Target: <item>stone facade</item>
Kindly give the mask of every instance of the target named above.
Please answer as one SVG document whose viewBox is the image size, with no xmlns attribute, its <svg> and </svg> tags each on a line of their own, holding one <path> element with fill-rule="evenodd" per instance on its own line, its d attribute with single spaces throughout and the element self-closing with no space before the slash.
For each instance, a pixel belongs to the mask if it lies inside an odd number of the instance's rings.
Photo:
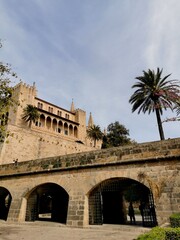
<svg viewBox="0 0 180 240">
<path fill-rule="evenodd" d="M 30 194 L 39 186 L 49 183 L 56 184 L 65 190 L 69 197 L 67 217 L 66 225 L 80 227 L 89 225 L 89 198 L 92 191 L 100 184 L 107 180 L 111 180 L 115 179 L 120 181 L 128 180 L 137 182 L 145 186 L 152 191 L 154 198 L 156 209 L 157 220 L 159 225 L 168 221 L 171 214 L 180 210 L 180 139 L 173 139 L 164 141 L 139 144 L 103 150 L 99 150 L 83 153 L 52 157 L 53 158 L 38 159 L 34 161 L 29 161 L 12 164 L 0 165 L 0 187 L 8 190 L 12 197 L 12 201 L 9 212 L 8 221 L 25 221 L 26 215 L 27 204 Z"/>
<path fill-rule="evenodd" d="M 15 160 L 22 161 L 37 159 L 37 158 L 50 157 L 54 156 L 87 151 L 94 149 L 92 140 L 88 139 L 86 131 L 88 127 L 94 125 L 91 113 L 87 126 L 86 121 L 86 112 L 80 109 L 75 109 L 73 101 L 70 110 L 63 109 L 63 108 L 50 103 L 37 97 L 37 91 L 35 85 L 31 86 L 21 83 L 20 83 L 14 87 L 13 97 L 19 104 L 9 109 L 9 119 L 7 127 L 7 131 L 9 132 L 9 136 L 0 147 L 0 164 L 10 163 Z M 31 104 L 37 108 L 40 115 L 38 120 L 30 126 L 22 118 L 23 110 L 28 104 Z M 101 148 L 101 141 L 98 141 L 96 148 Z"/>
</svg>

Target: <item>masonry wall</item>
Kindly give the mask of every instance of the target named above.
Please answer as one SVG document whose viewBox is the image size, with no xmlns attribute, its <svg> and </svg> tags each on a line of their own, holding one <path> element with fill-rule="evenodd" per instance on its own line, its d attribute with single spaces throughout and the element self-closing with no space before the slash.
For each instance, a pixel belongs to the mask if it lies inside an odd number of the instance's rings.
<svg viewBox="0 0 180 240">
<path fill-rule="evenodd" d="M 168 221 L 171 213 L 180 211 L 180 139 L 176 139 L 166 141 L 142 144 L 126 147 L 109 149 L 102 151 L 98 151 L 62 156 L 18 163 L 17 165 L 13 164 L 5 165 L 0 166 L 0 186 L 8 189 L 12 196 L 12 202 L 8 218 L 9 221 L 25 221 L 26 202 L 29 194 L 33 189 L 41 184 L 50 182 L 58 184 L 66 190 L 69 195 L 69 201 L 67 225 L 72 226 L 83 226 L 88 225 L 88 197 L 91 190 L 98 184 L 107 179 L 116 178 L 128 178 L 133 179 L 142 183 L 152 190 L 155 200 L 158 223 L 161 224 Z M 140 178 L 144 174 L 145 178 Z"/>
<path fill-rule="evenodd" d="M 1 149 L 2 147 L 0 158 L 0 164 L 4 164 L 11 163 L 17 158 L 18 162 L 38 159 L 40 158 L 51 157 L 60 155 L 64 155 L 74 153 L 84 152 L 92 150 L 93 148 L 77 142 L 75 141 L 76 139 L 69 138 L 65 136 L 61 136 L 45 132 L 32 130 L 28 128 L 24 128 L 10 125 L 8 130 L 11 134 L 10 135 L 4 144 L 1 144 Z"/>
</svg>

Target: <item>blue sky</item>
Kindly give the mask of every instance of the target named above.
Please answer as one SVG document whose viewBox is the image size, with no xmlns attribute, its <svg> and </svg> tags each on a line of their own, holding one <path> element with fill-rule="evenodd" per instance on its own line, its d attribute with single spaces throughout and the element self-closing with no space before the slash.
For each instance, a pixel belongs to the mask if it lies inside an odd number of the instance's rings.
<svg viewBox="0 0 180 240">
<path fill-rule="evenodd" d="M 111 123 L 118 121 L 129 130 L 131 138 L 138 142 L 158 141 L 159 137 L 155 114 L 142 114 L 132 113 L 129 99 L 134 90 L 130 87 L 136 82 L 135 77 L 141 75 L 143 70 L 163 68 L 163 75 L 172 74 L 170 79 L 180 79 L 180 30 L 179 26 L 180 20 L 180 0 L 174 0 L 27 0 L 0 0 L 0 37 L 3 41 L 3 47 L 0 51 L 0 61 L 11 63 L 13 68 L 24 82 L 31 85 L 35 82 L 38 90 L 39 97 L 69 110 L 73 98 L 76 109 L 80 108 L 86 111 L 88 116 L 91 111 L 96 124 L 103 130 Z M 166 139 L 180 137 L 180 122 L 168 122 L 163 124 Z M 172 117 L 176 114 L 166 110 L 161 119 Z"/>
</svg>

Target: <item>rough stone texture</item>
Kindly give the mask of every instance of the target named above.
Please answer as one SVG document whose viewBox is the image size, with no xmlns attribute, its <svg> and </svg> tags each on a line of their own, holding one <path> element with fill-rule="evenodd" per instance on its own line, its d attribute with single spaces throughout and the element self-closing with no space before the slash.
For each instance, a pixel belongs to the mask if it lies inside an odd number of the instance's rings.
<svg viewBox="0 0 180 240">
<path fill-rule="evenodd" d="M 141 182 L 152 190 L 155 200 L 157 216 L 159 225 L 167 221 L 171 213 L 180 211 L 180 176 L 179 172 L 180 168 L 180 139 L 173 139 L 164 141 L 139 144 L 129 146 L 76 154 L 40 159 L 12 164 L 0 165 L 0 186 L 8 189 L 12 196 L 12 201 L 8 219 L 10 221 L 25 221 L 26 201 L 30 192 L 36 187 L 40 185 L 48 182 L 57 184 L 64 188 L 69 195 L 69 203 L 68 210 L 67 225 L 79 227 L 88 225 L 88 195 L 93 188 L 103 181 L 112 178 L 129 178 Z M 143 180 L 138 177 L 143 174 L 147 176 Z"/>
<path fill-rule="evenodd" d="M 0 164 L 11 163 L 18 158 L 18 162 L 24 161 L 33 160 L 46 157 L 51 157 L 59 155 L 63 155 L 72 153 L 76 153 L 88 151 L 92 151 L 93 148 L 80 143 L 76 142 L 77 139 L 71 137 L 65 136 L 60 136 L 57 134 L 52 134 L 48 132 L 44 132 L 35 130 L 27 129 L 21 127 L 15 126 L 9 126 L 8 128 L 9 132 L 13 133 L 13 135 L 8 137 L 8 140 L 3 144 L 1 144 L 2 150 L 0 148 L 1 156 Z"/>
</svg>

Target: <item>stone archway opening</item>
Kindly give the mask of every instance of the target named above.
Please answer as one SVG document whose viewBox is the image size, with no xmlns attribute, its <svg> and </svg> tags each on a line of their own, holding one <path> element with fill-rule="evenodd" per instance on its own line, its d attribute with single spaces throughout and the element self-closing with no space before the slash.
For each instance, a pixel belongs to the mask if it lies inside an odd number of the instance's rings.
<svg viewBox="0 0 180 240">
<path fill-rule="evenodd" d="M 66 224 L 68 207 L 69 197 L 68 193 L 60 186 L 56 184 L 52 183 L 46 183 L 36 187 L 30 194 L 27 200 L 26 218 L 24 219 L 27 221 L 34 221 L 38 220 L 43 221 L 51 221 Z"/>
<path fill-rule="evenodd" d="M 6 188 L 2 187 L 0 187 L 0 219 L 4 220 L 6 221 L 7 219 L 10 206 L 11 205 L 12 197 L 10 193 Z"/>
<path fill-rule="evenodd" d="M 154 202 L 152 193 L 150 189 L 141 183 L 132 179 L 126 178 L 111 178 L 100 183 L 90 192 L 89 197 L 89 225 L 114 224 L 131 224 L 140 225 L 146 227 L 153 227 L 157 225 L 156 215 L 155 210 Z M 132 209 L 129 217 L 130 208 L 130 204 L 132 208 L 133 206 L 133 211 L 135 219 L 132 216 Z"/>
</svg>

